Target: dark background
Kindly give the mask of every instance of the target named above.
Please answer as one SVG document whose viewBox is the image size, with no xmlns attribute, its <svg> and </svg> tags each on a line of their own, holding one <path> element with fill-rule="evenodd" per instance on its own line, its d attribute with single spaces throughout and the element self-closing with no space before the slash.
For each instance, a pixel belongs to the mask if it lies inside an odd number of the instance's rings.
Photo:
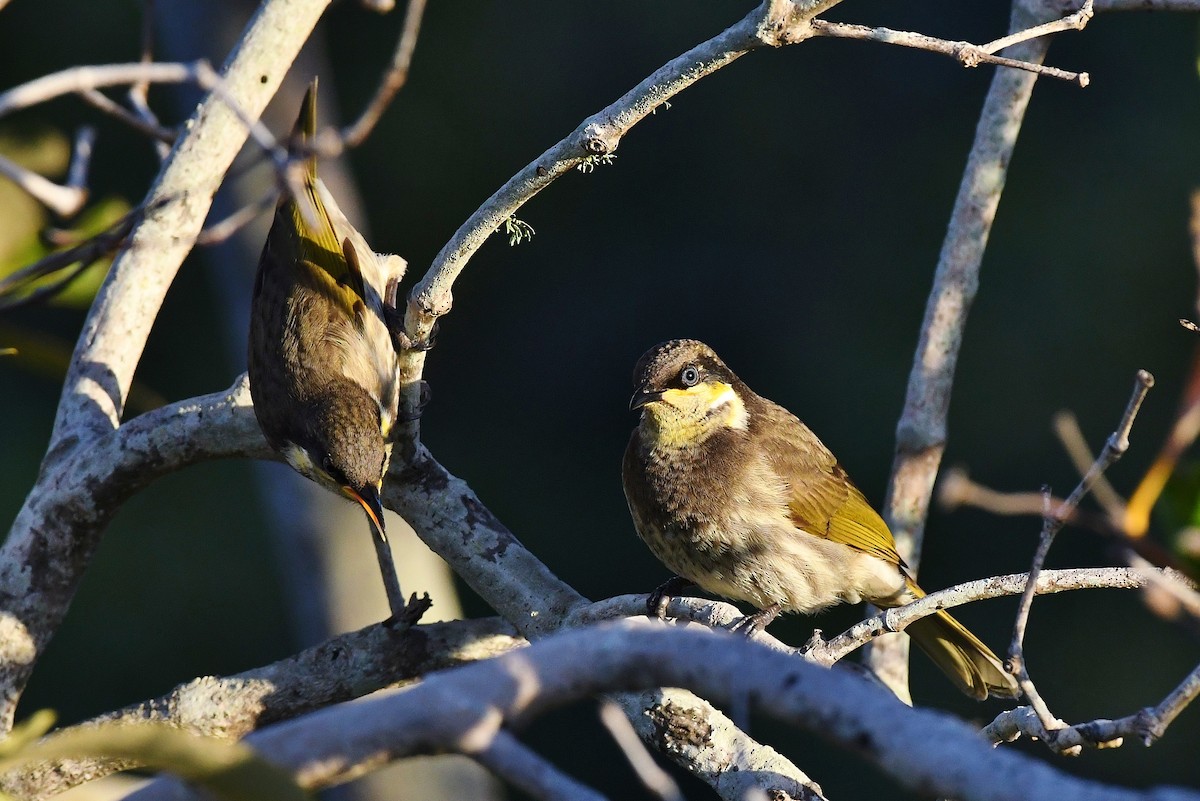
<svg viewBox="0 0 1200 801">
<path fill-rule="evenodd" d="M 619 459 L 634 418 L 626 411 L 631 367 L 647 346 L 680 335 L 706 340 L 754 389 L 795 411 L 833 449 L 873 502 L 881 503 L 924 301 L 992 67 L 969 70 L 935 55 L 869 43 L 820 40 L 781 50 L 754 52 L 684 92 L 622 141 L 615 164 L 561 179 L 519 211 L 537 236 L 514 249 L 498 234 L 470 261 L 426 371 L 435 395 L 422 424 L 427 443 L 554 572 L 591 598 L 649 590 L 668 576 L 632 532 L 620 487 Z M 1187 241 L 1188 195 L 1200 182 L 1195 18 L 1139 13 L 1098 16 L 1084 32 L 1058 35 L 1047 62 L 1092 74 L 1088 89 L 1044 79 L 1035 91 L 998 214 L 960 360 L 945 462 L 1000 490 L 1070 489 L 1078 479 L 1049 428 L 1056 410 L 1072 408 L 1097 449 L 1115 425 L 1140 367 L 1157 377 L 1126 458 L 1109 473 L 1119 492 L 1130 493 L 1169 428 L 1195 342 L 1175 321 L 1193 313 L 1196 279 Z M 499 3 L 431 2 L 407 86 L 369 141 L 350 156 L 377 249 L 405 255 L 414 281 L 465 218 L 512 174 L 666 61 L 738 20 L 751 3 Z M 25 697 L 24 713 L 48 705 L 72 721 L 158 694 L 193 676 L 241 671 L 290 654 L 283 603 L 246 463 L 198 465 L 156 483 L 121 510 Z M 1146 612 L 1135 593 L 1090 592 L 1038 599 L 1027 639 L 1030 666 L 1053 710 L 1068 721 L 1121 716 L 1157 702 L 1197 661 L 1197 642 Z M 0 83 L 5 87 L 67 65 L 137 58 L 138 4 L 44 0 L 15 3 L 0 16 Z M 195 258 L 182 269 L 151 337 L 137 378 L 172 400 L 227 387 L 245 361 L 230 362 L 212 274 Z M 1028 568 L 1039 521 L 934 511 L 920 571 L 926 589 Z M 51 427 L 59 384 L 0 361 L 0 519 L 12 519 L 32 483 Z M 322 22 L 343 121 L 362 108 L 393 48 L 402 15 L 379 17 L 344 2 Z M 1200 716 L 1187 710 L 1159 744 L 1050 760 L 1061 769 L 1131 785 L 1200 784 L 1195 752 Z M 849 1 L 829 17 L 984 43 L 1007 30 L 1007 3 Z M 540 722 L 525 736 L 568 770 L 616 797 L 641 797 L 586 706 Z M 791 757 L 835 798 L 908 797 L 815 736 L 786 733 L 764 718 L 751 731 Z M 94 168 L 96 191 L 140 199 L 157 166 L 142 141 L 104 122 Z M 917 656 L 913 684 L 916 700 L 985 722 L 1003 707 L 968 702 Z M 1111 556 L 1093 534 L 1068 528 L 1050 554 L 1050 566 L 1111 564 Z M 1007 641 L 1015 600 L 964 609 L 960 616 L 999 652 Z M 81 313 L 42 308 L 8 316 L 7 323 L 73 340 Z M 801 643 L 814 624 L 832 633 L 854 621 L 857 609 L 774 625 L 781 639 Z M 70 129 L 90 113 L 67 99 L 14 119 Z M 470 615 L 491 613 L 467 594 Z"/>
</svg>

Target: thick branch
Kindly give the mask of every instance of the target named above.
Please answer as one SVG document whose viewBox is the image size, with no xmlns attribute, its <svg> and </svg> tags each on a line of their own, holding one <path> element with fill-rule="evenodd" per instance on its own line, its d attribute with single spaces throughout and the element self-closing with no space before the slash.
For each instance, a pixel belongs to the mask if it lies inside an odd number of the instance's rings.
<svg viewBox="0 0 1200 801">
<path fill-rule="evenodd" d="M 553 707 L 602 692 L 668 684 L 687 688 L 723 704 L 749 703 L 764 714 L 814 732 L 862 756 L 893 779 L 916 792 L 973 801 L 1179 801 L 1199 799 L 1200 794 L 1182 789 L 1129 790 L 1088 782 L 1011 751 L 996 750 L 960 721 L 940 713 L 906 707 L 886 692 L 845 671 L 832 671 L 765 649 L 738 636 L 647 621 L 628 622 L 562 634 L 500 658 L 435 675 L 410 691 L 321 711 L 253 735 L 248 741 L 270 760 L 291 770 L 309 787 L 342 780 L 348 765 L 377 762 L 407 754 L 476 749 L 508 725 L 522 725 Z M 169 797 L 164 781 L 130 797 L 142 801 Z"/>
<path fill-rule="evenodd" d="M 388 506 L 402 515 L 426 544 L 448 562 L 458 575 L 525 636 L 534 641 L 579 621 L 573 616 L 587 609 L 586 599 L 556 577 L 503 526 L 463 481 L 448 473 L 422 446 L 407 465 L 394 464 L 383 494 Z M 701 699 L 681 690 L 653 690 L 637 696 L 623 695 L 617 699 L 645 741 L 658 743 L 662 752 L 714 787 L 723 798 L 739 800 L 750 787 L 764 788 L 766 780 L 783 787 L 793 797 L 816 797 L 819 788 L 784 757 L 744 734 L 723 714 Z M 680 736 L 689 726 L 702 725 L 709 734 L 701 740 Z"/>
<path fill-rule="evenodd" d="M 883 514 L 892 531 L 902 558 L 916 571 L 933 488 L 945 446 L 950 395 L 967 316 L 979 285 L 979 271 L 1017 137 L 1037 76 L 1028 72 L 1002 69 L 995 72 L 976 130 L 975 137 L 936 268 L 907 389 L 904 408 L 897 427 L 896 453 Z M 896 638 L 874 644 L 868 657 L 872 668 L 894 689 L 907 697 L 907 642 Z M 1041 63 L 1051 41 L 1047 36 L 1013 46 L 1008 55 L 1026 62 Z M 1058 17 L 1045 8 L 1039 18 L 1023 12 L 1016 2 L 1009 30 L 1015 33 Z"/>
<path fill-rule="evenodd" d="M 105 715 L 79 725 L 92 726 L 107 723 L 128 724 L 146 722 L 168 723 L 192 733 L 236 740 L 270 723 L 285 720 L 444 668 L 494 656 L 525 644 L 507 623 L 495 618 L 420 625 L 397 633 L 379 624 L 340 636 L 281 661 L 229 677 L 202 677 L 174 688 L 170 693 Z M 30 801 L 51 796 L 77 785 L 131 766 L 109 761 L 77 760 L 64 762 L 34 764 L 0 777 L 0 790 Z"/>
</svg>

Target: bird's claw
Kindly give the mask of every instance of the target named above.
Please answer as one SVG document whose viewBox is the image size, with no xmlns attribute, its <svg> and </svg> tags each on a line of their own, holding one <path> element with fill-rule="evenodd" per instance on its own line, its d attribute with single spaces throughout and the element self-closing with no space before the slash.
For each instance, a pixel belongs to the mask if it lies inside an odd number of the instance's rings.
<svg viewBox="0 0 1200 801">
<path fill-rule="evenodd" d="M 690 586 L 692 582 L 679 576 L 675 576 L 662 584 L 649 594 L 646 605 L 648 617 L 661 619 L 666 617 L 666 609 L 671 597 L 678 594 L 682 590 Z"/>
<path fill-rule="evenodd" d="M 782 608 L 780 603 L 775 603 L 768 607 L 743 617 L 734 624 L 729 630 L 734 633 L 739 633 L 749 638 L 762 631 L 780 614 Z"/>
</svg>

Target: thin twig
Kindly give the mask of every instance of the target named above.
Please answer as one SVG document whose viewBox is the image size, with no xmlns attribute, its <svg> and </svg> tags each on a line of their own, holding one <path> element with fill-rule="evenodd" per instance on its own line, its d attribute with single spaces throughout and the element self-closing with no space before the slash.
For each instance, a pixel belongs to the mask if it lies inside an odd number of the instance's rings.
<svg viewBox="0 0 1200 801">
<path fill-rule="evenodd" d="M 0 174 L 12 181 L 33 198 L 61 217 L 70 217 L 79 211 L 86 201 L 87 192 L 78 187 L 60 185 L 0 155 Z"/>
<path fill-rule="evenodd" d="M 504 729 L 495 731 L 486 747 L 478 750 L 465 747 L 464 752 L 497 775 L 534 798 L 552 801 L 607 801 L 605 796 L 567 775 L 517 740 L 513 735 Z M 466 741 L 478 737 L 480 733 L 473 731 L 467 733 Z"/>
<path fill-rule="evenodd" d="M 96 137 L 96 130 L 91 126 L 81 126 L 77 132 L 73 148 L 73 155 L 68 170 L 67 186 L 83 191 L 85 200 L 87 196 L 87 178 Z"/>
<path fill-rule="evenodd" d="M 627 132 L 678 93 L 758 47 L 779 46 L 808 38 L 807 24 L 811 17 L 836 4 L 837 0 L 823 0 L 798 13 L 791 7 L 779 9 L 767 1 L 747 14 L 742 20 L 664 65 L 610 105 L 582 121 L 577 128 L 522 169 L 493 193 L 460 227 L 436 255 L 425 275 L 411 290 L 405 316 L 404 333 L 413 344 L 428 342 L 438 318 L 448 313 L 452 306 L 452 285 L 474 254 L 521 206 L 588 157 L 613 153 Z M 417 347 L 400 353 L 400 372 L 406 408 L 413 412 L 419 405 L 419 387 L 424 367 L 425 351 Z M 402 459 L 419 451 L 419 424 L 415 415 L 398 436 Z"/>
<path fill-rule="evenodd" d="M 938 485 L 938 502 L 943 509 L 950 511 L 963 506 L 977 508 L 994 514 L 1007 516 L 1030 515 L 1042 516 L 1044 494 L 1037 492 L 1006 492 L 998 491 L 972 480 L 967 472 L 961 468 L 956 467 L 947 470 Z M 1108 518 L 1076 508 L 1071 510 L 1066 522 L 1110 534 L 1117 533 Z M 1061 504 L 1061 499 L 1055 498 L 1053 504 Z"/>
<path fill-rule="evenodd" d="M 1029 585 L 1029 573 L 1020 573 L 974 580 L 934 592 L 905 606 L 887 610 L 856 624 L 844 632 L 826 641 L 815 637 L 802 650 L 807 659 L 830 666 L 873 639 L 889 632 L 902 631 L 914 622 L 942 610 L 984 600 L 1022 594 Z M 1114 588 L 1119 589 L 1134 589 L 1147 586 L 1152 577 L 1128 567 L 1106 567 L 1102 568 L 1078 568 L 1042 571 L 1034 584 L 1036 594 L 1040 595 L 1088 589 Z M 1160 577 L 1164 572 L 1155 570 Z"/>
<path fill-rule="evenodd" d="M 1083 477 L 1095 461 L 1095 456 L 1088 445 L 1075 415 L 1066 409 L 1056 414 L 1053 419 L 1053 428 L 1077 472 Z M 1111 521 L 1116 524 L 1124 518 L 1126 503 L 1105 476 L 1101 475 L 1096 480 L 1091 491 L 1094 498 L 1107 513 Z"/>
<path fill-rule="evenodd" d="M 158 117 L 154 113 L 148 103 L 149 82 L 143 80 L 132 84 L 128 92 L 128 98 L 137 118 L 144 122 L 151 129 L 160 128 Z M 142 0 L 143 10 L 141 22 L 141 62 L 146 65 L 153 62 L 154 12 L 154 0 Z M 156 136 L 154 144 L 160 161 L 165 159 L 170 149 L 167 141 Z"/>
<path fill-rule="evenodd" d="M 1075 12 L 1059 20 L 1052 21 L 1018 32 L 1000 38 L 979 47 L 982 51 L 991 54 L 1018 43 L 1068 30 L 1082 31 L 1094 15 L 1093 0 L 1085 0 L 1082 6 Z"/>
<path fill-rule="evenodd" d="M 34 263 L 0 279 L 0 309 L 9 309 L 34 304 L 61 291 L 81 273 L 98 260 L 114 253 L 124 245 L 133 227 L 143 217 L 143 210 L 139 208 L 131 211 L 115 222 L 105 230 L 70 248 L 50 254 Z M 35 288 L 27 294 L 20 294 L 26 289 L 47 276 L 64 269 L 70 270 L 65 275 L 49 284 Z"/>
<path fill-rule="evenodd" d="M 970 68 L 986 63 L 1028 71 L 1040 75 L 1076 83 L 1085 88 L 1090 81 L 1088 74 L 1067 71 L 1033 62 L 998 56 L 980 46 L 968 42 L 944 40 L 917 33 L 845 23 L 813 20 L 811 24 L 815 35 L 836 38 L 843 38 L 897 45 L 945 55 L 958 61 L 965 67 Z"/>
<path fill-rule="evenodd" d="M 200 61 L 191 63 L 114 64 L 74 67 L 43 76 L 0 93 L 0 116 L 69 94 L 76 94 L 106 86 L 123 85 L 143 80 L 153 83 L 185 83 L 197 81 L 198 66 L 207 62 Z"/>
<path fill-rule="evenodd" d="M 151 124 L 141 117 L 127 109 L 98 90 L 90 89 L 79 93 L 80 98 L 98 110 L 121 122 L 139 132 L 168 145 L 174 142 L 177 135 L 175 131 L 158 125 Z"/>
<path fill-rule="evenodd" d="M 385 73 L 372 99 L 354 123 L 342 129 L 339 137 L 346 148 L 355 148 L 367 138 L 396 94 L 406 82 L 424 11 L 426 0 L 409 0 L 400 38 L 396 47 L 389 70 Z"/>
<path fill-rule="evenodd" d="M 1030 677 L 1023 651 L 1023 639 L 1032 603 L 1036 581 L 1055 536 L 1069 515 L 1095 483 L 1096 479 L 1125 453 L 1129 444 L 1129 433 L 1141 405 L 1154 381 L 1153 376 L 1145 370 L 1138 370 L 1132 394 L 1116 430 L 1110 435 L 1100 455 L 1065 501 L 1050 512 L 1048 507 L 1038 548 L 1035 554 L 1027 585 L 1019 604 L 1009 651 L 1009 669 L 1017 678 L 1023 692 L 1030 701 L 1042 724 L 1049 731 L 1064 728 L 1066 724 L 1054 717 L 1041 699 Z"/>
<path fill-rule="evenodd" d="M 273 189 L 256 200 L 245 205 L 221 220 L 205 228 L 198 235 L 195 243 L 199 246 L 209 246 L 222 243 L 273 205 L 279 193 Z"/>
<path fill-rule="evenodd" d="M 1129 549 L 1125 554 L 1125 559 L 1131 567 L 1147 578 L 1149 585 L 1165 593 L 1172 598 L 1179 608 L 1191 615 L 1194 620 L 1200 621 L 1200 594 L 1192 583 L 1174 571 L 1165 573 L 1161 571 L 1150 561 Z"/>
<path fill-rule="evenodd" d="M 1011 742 L 1023 735 L 1044 740 L 1049 747 L 1057 753 L 1067 756 L 1078 756 L 1084 747 L 1101 749 L 1120 747 L 1126 737 L 1131 737 L 1148 747 L 1161 738 L 1178 714 L 1200 695 L 1200 666 L 1198 666 L 1169 694 L 1157 706 L 1145 708 L 1131 715 L 1115 720 L 1099 719 L 1047 732 L 1036 714 L 1028 707 L 1020 707 L 1002 713 L 980 731 L 991 743 Z"/>
<path fill-rule="evenodd" d="M 601 721 L 626 758 L 644 787 L 657 798 L 667 801 L 684 801 L 684 797 L 678 785 L 667 772 L 661 768 L 639 738 L 636 731 L 620 707 L 611 701 L 602 701 L 599 712 Z"/>
</svg>

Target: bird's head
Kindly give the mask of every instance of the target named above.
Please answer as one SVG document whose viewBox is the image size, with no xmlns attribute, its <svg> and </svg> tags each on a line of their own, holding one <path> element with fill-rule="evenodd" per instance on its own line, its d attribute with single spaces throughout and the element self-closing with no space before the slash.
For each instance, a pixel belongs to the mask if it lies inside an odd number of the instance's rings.
<svg viewBox="0 0 1200 801">
<path fill-rule="evenodd" d="M 654 346 L 640 358 L 634 372 L 635 391 L 630 403 L 630 410 L 642 410 L 642 430 L 657 446 L 678 446 L 702 442 L 712 434 L 723 429 L 747 429 L 748 414 L 742 395 L 747 389 L 710 347 L 696 340 L 673 340 Z"/>
<path fill-rule="evenodd" d="M 309 408 L 307 431 L 294 442 L 288 442 L 283 450 L 288 463 L 299 472 L 330 490 L 361 505 L 378 534 L 384 533 L 383 511 L 380 495 L 382 480 L 388 464 L 391 449 L 381 433 L 377 406 L 363 393 L 360 399 L 354 391 L 357 385 L 347 384 L 347 393 L 332 392 Z"/>
</svg>

